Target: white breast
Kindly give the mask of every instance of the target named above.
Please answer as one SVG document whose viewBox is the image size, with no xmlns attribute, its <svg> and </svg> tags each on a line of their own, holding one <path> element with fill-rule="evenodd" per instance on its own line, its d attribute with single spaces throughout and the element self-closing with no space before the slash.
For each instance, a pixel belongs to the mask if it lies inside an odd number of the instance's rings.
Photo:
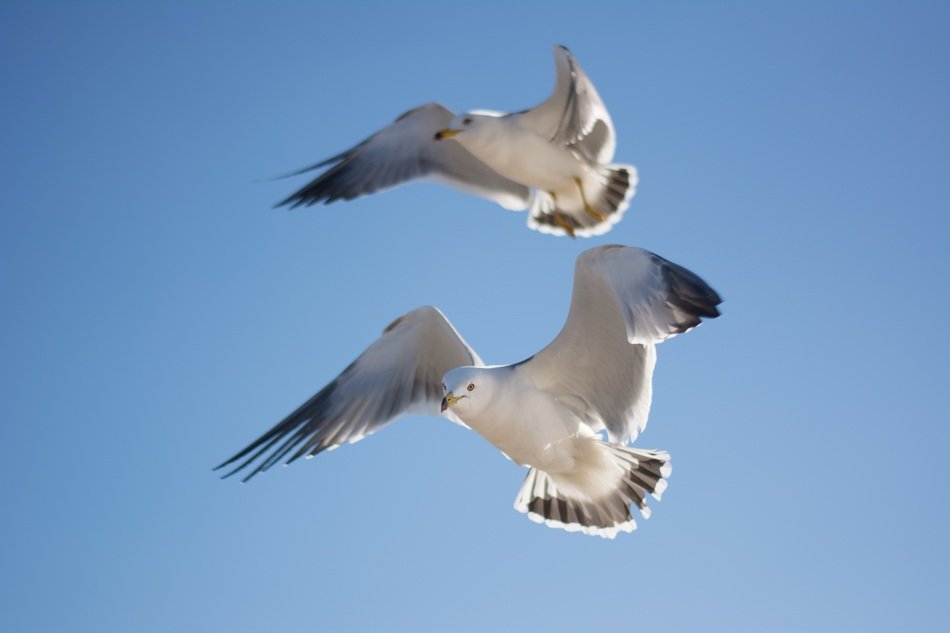
<svg viewBox="0 0 950 633">
<path fill-rule="evenodd" d="M 564 441 L 580 433 L 582 424 L 577 417 L 546 393 L 538 389 L 509 368 L 506 368 L 505 382 L 495 387 L 492 401 L 475 415 L 463 417 L 465 423 L 517 463 L 536 467 L 549 472 L 569 471 L 573 466 L 573 458 Z"/>
<path fill-rule="evenodd" d="M 478 128 L 460 134 L 456 138 L 467 150 L 500 174 L 523 185 L 551 192 L 570 189 L 574 178 L 582 178 L 587 172 L 586 164 L 578 159 L 567 149 L 553 144 L 529 130 L 520 126 L 513 116 L 480 121 Z"/>
</svg>

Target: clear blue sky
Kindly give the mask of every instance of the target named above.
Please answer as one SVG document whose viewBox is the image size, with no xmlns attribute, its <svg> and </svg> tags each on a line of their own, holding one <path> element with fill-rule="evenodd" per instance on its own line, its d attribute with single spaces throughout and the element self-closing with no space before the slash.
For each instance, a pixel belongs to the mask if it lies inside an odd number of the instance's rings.
<svg viewBox="0 0 950 633">
<path fill-rule="evenodd" d="M 0 297 L 0 509 L 0 632 L 503 631 L 945 631 L 950 629 L 948 338 L 950 154 L 950 6 L 938 2 L 658 3 L 545 3 L 529 10 L 506 3 L 361 4 L 6 2 L 0 7 Z M 553 338 L 567 313 L 575 255 L 608 241 L 646 247 L 698 272 L 724 296 L 723 317 L 660 347 L 651 423 L 638 445 L 672 451 L 674 470 L 667 493 L 638 531 L 611 542 L 536 526 L 510 507 L 524 474 L 479 437 L 437 418 L 407 418 L 363 442 L 240 485 L 209 470 L 334 378 L 395 316 L 422 304 L 439 305 L 488 363 L 520 361 Z M 597 86 L 619 130 L 617 160 L 638 165 L 642 183 L 625 220 L 605 237 L 573 242 L 527 231 L 524 216 L 437 185 L 417 184 L 351 203 L 293 211 L 270 209 L 304 180 L 267 180 L 345 149 L 410 107 L 435 99 L 455 108 L 521 109 L 543 100 L 552 86 L 554 43 L 568 44 Z"/>
</svg>

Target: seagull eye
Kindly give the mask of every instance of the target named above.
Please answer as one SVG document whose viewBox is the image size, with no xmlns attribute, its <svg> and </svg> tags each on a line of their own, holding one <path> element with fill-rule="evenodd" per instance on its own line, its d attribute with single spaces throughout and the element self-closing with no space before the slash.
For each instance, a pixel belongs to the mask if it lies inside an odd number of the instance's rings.
<svg viewBox="0 0 950 633">
<path fill-rule="evenodd" d="M 447 388 L 445 384 L 443 382 L 442 386 L 442 390 L 445 391 L 447 390 Z"/>
<path fill-rule="evenodd" d="M 475 387 L 474 383 L 470 383 L 467 387 L 467 390 L 471 392 L 472 391 L 476 388 Z"/>
<path fill-rule="evenodd" d="M 469 125 L 472 121 L 473 120 L 469 117 L 467 117 L 462 120 L 462 124 L 465 125 Z"/>
</svg>

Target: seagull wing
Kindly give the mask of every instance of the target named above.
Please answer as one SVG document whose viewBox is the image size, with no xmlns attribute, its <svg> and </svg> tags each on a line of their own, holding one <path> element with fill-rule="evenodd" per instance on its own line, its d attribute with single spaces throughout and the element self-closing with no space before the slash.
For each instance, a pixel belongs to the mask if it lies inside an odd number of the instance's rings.
<svg viewBox="0 0 950 633">
<path fill-rule="evenodd" d="M 525 372 L 533 383 L 547 391 L 596 430 L 606 429 L 610 441 L 625 445 L 645 428 L 652 396 L 652 374 L 655 362 L 655 344 L 695 327 L 704 318 L 718 317 L 719 295 L 701 279 L 690 271 L 646 250 L 609 244 L 585 251 L 577 258 L 572 300 L 567 322 L 555 340 L 535 356 L 516 366 L 517 371 Z"/>
<path fill-rule="evenodd" d="M 532 109 L 513 115 L 519 117 L 521 124 L 555 143 L 567 146 L 590 161 L 602 164 L 609 163 L 613 157 L 616 145 L 615 130 L 611 119 L 593 84 L 565 46 L 556 46 L 554 50 L 557 76 L 553 93 L 545 102 Z"/>
<path fill-rule="evenodd" d="M 404 113 L 396 121 L 345 152 L 292 174 L 301 173 L 323 167 L 328 168 L 305 186 L 277 205 L 295 207 L 350 199 L 374 193 L 415 179 L 426 178 L 441 182 L 475 195 L 492 200 L 508 209 L 521 210 L 527 208 L 532 195 L 528 188 L 503 177 L 464 149 L 457 141 L 449 139 L 438 141 L 434 139 L 436 132 L 447 128 L 455 114 L 438 103 L 429 103 Z"/>
<path fill-rule="evenodd" d="M 288 464 L 302 456 L 311 457 L 324 450 L 334 448 L 344 443 L 354 443 L 376 431 L 390 421 L 405 413 L 423 413 L 439 415 L 442 395 L 441 379 L 447 371 L 460 366 L 484 364 L 438 309 L 431 307 L 421 307 L 397 319 L 384 330 L 383 334 L 335 379 L 292 413 L 251 444 L 216 468 L 233 467 L 224 477 L 249 468 L 245 481 L 286 458 Z"/>
</svg>

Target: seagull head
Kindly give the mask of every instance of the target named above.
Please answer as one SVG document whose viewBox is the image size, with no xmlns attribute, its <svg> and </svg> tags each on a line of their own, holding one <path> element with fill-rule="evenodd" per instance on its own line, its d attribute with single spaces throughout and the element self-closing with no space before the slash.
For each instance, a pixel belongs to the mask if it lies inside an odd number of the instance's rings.
<svg viewBox="0 0 950 633">
<path fill-rule="evenodd" d="M 493 382 L 492 377 L 486 368 L 470 367 L 462 367 L 451 370 L 443 378 L 443 397 L 440 410 L 444 412 L 450 408 L 461 418 L 476 413 L 490 401 Z"/>
<path fill-rule="evenodd" d="M 462 135 L 467 135 L 475 133 L 500 117 L 502 113 L 490 111 L 471 111 L 456 116 L 450 123 L 448 128 L 435 132 L 434 139 L 438 141 Z"/>
</svg>

